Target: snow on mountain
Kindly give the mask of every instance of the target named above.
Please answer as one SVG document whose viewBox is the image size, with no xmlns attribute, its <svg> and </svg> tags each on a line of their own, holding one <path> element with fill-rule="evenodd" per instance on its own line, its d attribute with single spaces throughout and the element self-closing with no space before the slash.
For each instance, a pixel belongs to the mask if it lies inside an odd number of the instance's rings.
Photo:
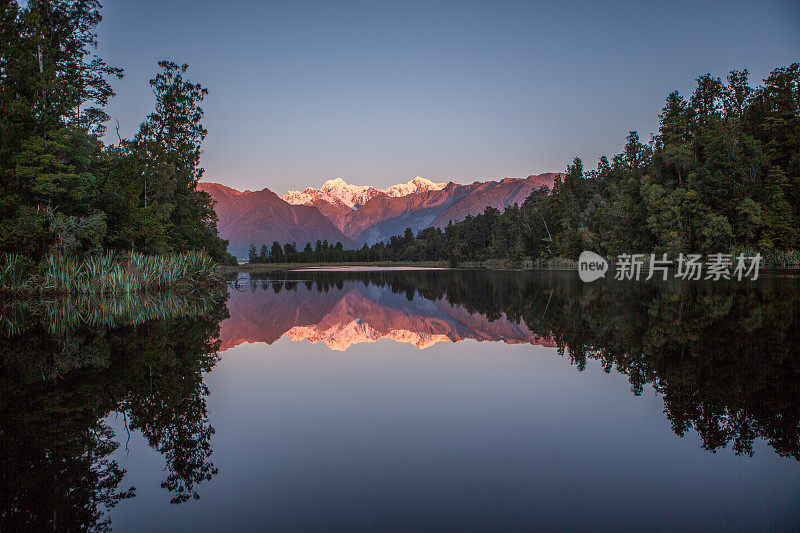
<svg viewBox="0 0 800 533">
<path fill-rule="evenodd" d="M 445 227 L 450 221 L 456 222 L 483 212 L 487 206 L 502 210 L 513 204 L 522 204 L 532 191 L 544 187 L 551 190 L 560 173 L 544 173 L 523 178 L 507 178 L 497 181 L 477 181 L 468 185 L 435 183 L 420 177 L 382 190 L 374 187 L 350 185 L 341 179 L 329 180 L 320 189 L 308 188 L 303 191 L 290 191 L 281 198 L 269 190 L 240 192 L 218 184 L 204 182 L 197 187 L 211 195 L 219 218 L 218 229 L 220 236 L 229 241 L 229 250 L 236 255 L 246 254 L 249 243 L 296 242 L 300 245 L 323 238 L 331 242 L 341 242 L 347 247 L 383 241 L 410 228 L 415 232 L 430 227 Z"/>
<path fill-rule="evenodd" d="M 333 350 L 345 350 L 357 343 L 370 343 L 383 339 L 412 344 L 421 350 L 440 342 L 459 342 L 466 339 L 480 341 L 500 341 L 512 344 L 521 343 L 554 347 L 556 343 L 551 339 L 537 335 L 522 322 L 511 320 L 503 314 L 490 319 L 483 315 L 442 299 L 429 301 L 417 296 L 410 302 L 403 294 L 392 293 L 389 286 L 368 286 L 360 281 L 350 280 L 337 290 L 319 292 L 311 286 L 300 284 L 290 291 L 285 289 L 266 299 L 251 291 L 232 291 L 227 302 L 229 318 L 222 323 L 219 334 L 220 352 L 246 342 L 264 342 L 271 344 L 283 337 L 293 341 L 323 342 Z"/>
<path fill-rule="evenodd" d="M 349 184 L 341 178 L 334 179 L 327 181 L 318 189 L 309 187 L 302 191 L 290 190 L 282 197 L 286 202 L 296 205 L 309 205 L 315 203 L 315 200 L 323 200 L 333 204 L 341 202 L 352 209 L 356 209 L 375 197 L 381 194 L 391 197 L 403 197 L 417 192 L 441 190 L 447 183 L 435 183 L 427 179 L 418 176 L 406 183 L 393 185 L 385 189 L 380 189 L 370 186 L 361 186 Z"/>
<path fill-rule="evenodd" d="M 390 197 L 400 197 L 419 192 L 441 190 L 447 185 L 447 182 L 435 183 L 427 179 L 418 176 L 404 184 L 397 184 L 382 190 Z"/>
<path fill-rule="evenodd" d="M 250 242 L 259 246 L 277 241 L 281 243 L 296 242 L 301 246 L 306 242 L 324 238 L 333 243 L 340 241 L 347 246 L 348 239 L 335 225 L 330 215 L 322 213 L 315 205 L 291 205 L 268 189 L 241 192 L 219 184 L 205 182 L 199 184 L 197 189 L 208 193 L 215 202 L 214 208 L 219 219 L 217 226 L 219 235 L 229 241 L 228 250 L 238 257 L 246 257 Z"/>
</svg>

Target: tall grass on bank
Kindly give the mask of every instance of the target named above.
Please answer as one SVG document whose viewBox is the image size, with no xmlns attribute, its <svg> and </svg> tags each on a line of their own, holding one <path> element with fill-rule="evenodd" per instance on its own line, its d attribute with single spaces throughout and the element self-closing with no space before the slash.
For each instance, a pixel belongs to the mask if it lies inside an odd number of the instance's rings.
<svg viewBox="0 0 800 533">
<path fill-rule="evenodd" d="M 25 258 L 16 254 L 6 254 L 0 258 L 0 292 L 38 294 L 117 294 L 174 290 L 190 290 L 196 286 L 219 282 L 222 278 L 216 263 L 202 251 L 170 255 L 146 255 L 134 252 L 121 254 L 107 253 L 82 259 L 60 254 L 47 255 L 38 265 L 33 265 Z"/>
<path fill-rule="evenodd" d="M 30 263 L 26 258 L 17 254 L 13 254 L 5 253 L 0 260 L 0 290 L 24 290 L 27 286 L 27 282 L 29 277 Z"/>
</svg>

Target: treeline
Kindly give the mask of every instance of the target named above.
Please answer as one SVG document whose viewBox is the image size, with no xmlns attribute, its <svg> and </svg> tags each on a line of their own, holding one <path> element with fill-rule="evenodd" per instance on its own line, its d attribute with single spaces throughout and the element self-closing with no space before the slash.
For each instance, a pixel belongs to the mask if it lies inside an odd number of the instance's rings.
<svg viewBox="0 0 800 533">
<path fill-rule="evenodd" d="M 521 206 L 514 205 L 501 212 L 493 208 L 442 229 L 429 228 L 414 235 L 410 230 L 383 243 L 353 251 L 306 248 L 291 257 L 283 250 L 285 260 L 300 262 L 403 260 L 407 261 L 438 260 L 460 262 L 504 259 L 516 261 L 554 257 L 575 258 L 585 249 L 608 255 L 624 253 L 654 253 L 756 251 L 767 254 L 800 248 L 800 63 L 774 69 L 761 85 L 753 89 L 748 82 L 748 70 L 732 71 L 725 81 L 707 74 L 698 78 L 694 92 L 687 100 L 677 92 L 670 93 L 660 116 L 659 133 L 644 144 L 635 131 L 630 133 L 622 152 L 610 158 L 602 157 L 596 169 L 588 172 L 577 157 L 562 180 L 557 180 L 551 194 L 545 188 L 533 192 Z M 272 262 L 271 254 L 257 256 Z"/>
<path fill-rule="evenodd" d="M 303 248 L 299 250 L 296 243 L 287 243 L 282 246 L 275 240 L 269 248 L 264 243 L 258 251 L 255 245 L 251 243 L 248 255 L 248 263 L 306 263 L 351 262 L 402 261 L 437 261 L 442 259 L 443 253 L 439 246 L 442 241 L 443 233 L 440 228 L 430 228 L 420 231 L 416 236 L 409 227 L 403 235 L 391 237 L 387 243 L 380 242 L 369 246 L 365 244 L 361 249 L 345 250 L 341 241 L 332 244 L 325 240 L 317 240 L 314 244 L 307 242 Z M 421 245 L 426 248 L 420 253 Z"/>
<path fill-rule="evenodd" d="M 551 225 L 554 252 L 574 258 L 583 248 L 610 254 L 629 252 L 710 252 L 752 249 L 768 252 L 799 248 L 800 222 L 800 63 L 773 70 L 760 87 L 752 88 L 748 82 L 748 71 L 732 71 L 725 82 L 709 75 L 702 76 L 688 101 L 676 92 L 670 93 L 660 116 L 659 133 L 645 145 L 633 131 L 623 151 L 610 160 L 602 157 L 596 171 L 584 172 L 580 159 L 570 166 L 563 182 L 558 183 L 552 196 L 534 201 L 534 210 L 544 210 Z"/>
<path fill-rule="evenodd" d="M 91 255 L 103 250 L 124 250 L 152 254 L 204 250 L 218 261 L 228 261 L 227 243 L 217 236 L 216 219 L 210 196 L 195 189 L 204 171 L 198 164 L 206 131 L 202 124 L 203 111 L 201 104 L 208 90 L 186 78 L 188 66 L 161 60 L 157 74 L 150 82 L 155 98 L 155 111 L 145 119 L 132 139 L 122 139 L 116 123 L 117 144 L 107 145 L 102 141 L 109 115 L 103 109 L 114 93 L 108 80 L 123 77 L 123 69 L 110 66 L 94 53 L 98 45 L 96 28 L 101 19 L 98 0 L 63 1 L 29 0 L 22 8 L 16 0 L 0 4 L 0 225 L 0 251 L 19 254 L 35 262 L 50 254 Z"/>
<path fill-rule="evenodd" d="M 551 195 L 537 190 L 520 206 L 498 213 L 493 210 L 445 229 L 445 258 L 458 260 L 555 256 L 576 258 L 582 250 L 592 250 L 605 255 L 632 253 L 727 252 L 737 250 L 758 250 L 766 253 L 800 248 L 800 63 L 774 69 L 759 88 L 748 85 L 748 71 L 732 71 L 725 82 L 709 75 L 699 77 L 693 94 L 687 100 L 676 91 L 670 94 L 660 115 L 659 133 L 644 144 L 635 131 L 630 133 L 623 151 L 609 159 L 602 156 L 596 170 L 586 172 L 577 157 L 562 180 L 557 180 Z"/>
</svg>

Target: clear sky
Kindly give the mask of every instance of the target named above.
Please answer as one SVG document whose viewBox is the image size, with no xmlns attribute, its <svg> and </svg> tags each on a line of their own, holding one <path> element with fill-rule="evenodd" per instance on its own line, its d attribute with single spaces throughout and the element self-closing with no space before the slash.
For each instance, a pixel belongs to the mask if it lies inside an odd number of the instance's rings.
<svg viewBox="0 0 800 533">
<path fill-rule="evenodd" d="M 690 94 L 697 76 L 708 72 L 724 77 L 731 68 L 748 68 L 755 85 L 773 68 L 800 60 L 800 4 L 797 0 L 652 2 L 506 2 L 502 1 L 284 2 L 177 0 L 105 0 L 100 30 L 100 53 L 110 64 L 126 68 L 126 78 L 112 83 L 117 93 L 108 110 L 128 137 L 154 106 L 148 83 L 160 58 L 189 63 L 191 77 L 208 87 L 205 124 L 209 132 L 204 148 L 205 179 L 241 189 L 269 188 L 280 194 L 340 176 L 352 183 L 385 186 L 419 175 L 439 181 L 452 178 L 460 182 L 563 170 L 575 155 L 583 158 L 585 166 L 594 168 L 600 155 L 619 153 L 628 130 L 637 130 L 645 140 L 656 130 L 666 94 L 674 89 Z"/>
</svg>

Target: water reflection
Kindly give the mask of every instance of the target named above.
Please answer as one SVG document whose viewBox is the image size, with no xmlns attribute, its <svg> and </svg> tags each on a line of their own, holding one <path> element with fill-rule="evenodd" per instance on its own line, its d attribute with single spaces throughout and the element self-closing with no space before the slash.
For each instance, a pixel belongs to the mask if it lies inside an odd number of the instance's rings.
<svg viewBox="0 0 800 533">
<path fill-rule="evenodd" d="M 221 350 L 246 342 L 274 342 L 283 336 L 295 341 L 323 342 L 333 349 L 344 350 L 354 344 L 387 338 L 425 348 L 439 342 L 458 342 L 464 339 L 554 346 L 581 371 L 589 359 L 599 360 L 608 373 L 613 370 L 628 376 L 633 394 L 639 395 L 648 383 L 664 396 L 665 411 L 675 433 L 681 436 L 693 428 L 701 437 L 705 448 L 712 451 L 730 444 L 737 454 L 752 454 L 754 439 L 763 437 L 780 455 L 800 458 L 800 284 L 797 279 L 782 277 L 767 278 L 758 283 L 623 283 L 611 281 L 583 284 L 571 273 L 528 273 L 461 271 L 418 271 L 410 272 L 281 272 L 241 275 L 231 282 L 230 317 L 221 327 Z"/>
<path fill-rule="evenodd" d="M 289 273 L 254 275 L 235 284 L 228 303 L 230 318 L 223 323 L 220 335 L 222 351 L 244 342 L 263 342 L 271 344 L 283 336 L 293 341 L 322 342 L 332 349 L 342 351 L 355 344 L 386 339 L 411 344 L 423 350 L 440 342 L 458 342 L 465 339 L 554 346 L 548 335 L 539 335 L 530 330 L 524 322 L 509 318 L 502 312 L 476 312 L 474 308 L 451 304 L 443 294 L 431 294 L 426 285 L 454 290 L 455 286 L 451 281 L 471 282 L 460 271 L 457 275 L 431 272 L 421 275 L 397 272 L 364 273 L 357 274 Z M 263 296 L 264 290 L 270 293 L 268 299 Z M 301 279 L 305 274 L 313 277 Z"/>
<path fill-rule="evenodd" d="M 594 359 L 607 371 L 625 375 L 635 396 L 651 385 L 663 398 L 665 414 L 675 434 L 697 433 L 707 451 L 729 446 L 738 454 L 753 455 L 755 439 L 761 439 L 792 463 L 800 458 L 800 283 L 791 278 L 767 278 L 755 283 L 580 283 L 574 273 L 532 273 L 445 271 L 408 272 L 287 272 L 241 275 L 230 281 L 228 294 L 195 298 L 140 296 L 109 300 L 71 299 L 36 303 L 8 302 L 0 307 L 0 379 L 3 385 L 0 406 L 0 530 L 110 528 L 109 508 L 136 495 L 113 451 L 126 446 L 132 432 L 140 433 L 162 459 L 165 473 L 160 484 L 171 503 L 181 503 L 212 491 L 217 470 L 212 460 L 213 429 L 207 405 L 209 390 L 204 380 L 224 351 L 245 342 L 274 343 L 279 339 L 323 344 L 336 351 L 384 339 L 423 349 L 469 340 L 481 341 L 488 351 L 510 343 L 552 347 L 581 372 Z M 113 432 L 107 417 L 121 417 L 124 431 Z"/>
<path fill-rule="evenodd" d="M 226 316 L 223 296 L 199 298 L 139 296 L 113 300 L 63 300 L 33 303 L 10 303 L 2 307 L 0 317 L 6 329 L 0 348 L 0 378 L 3 384 L 0 405 L 0 447 L 2 454 L 0 473 L 0 529 L 11 531 L 109 529 L 108 511 L 121 501 L 135 496 L 135 488 L 123 484 L 125 472 L 110 456 L 126 436 L 115 435 L 104 420 L 111 413 L 124 418 L 127 431 L 141 431 L 151 446 L 163 455 L 167 474 L 162 484 L 175 503 L 197 496 L 196 484 L 211 478 L 216 471 L 211 461 L 211 427 L 204 399 L 208 393 L 202 376 L 217 363 L 219 321 Z"/>
</svg>

